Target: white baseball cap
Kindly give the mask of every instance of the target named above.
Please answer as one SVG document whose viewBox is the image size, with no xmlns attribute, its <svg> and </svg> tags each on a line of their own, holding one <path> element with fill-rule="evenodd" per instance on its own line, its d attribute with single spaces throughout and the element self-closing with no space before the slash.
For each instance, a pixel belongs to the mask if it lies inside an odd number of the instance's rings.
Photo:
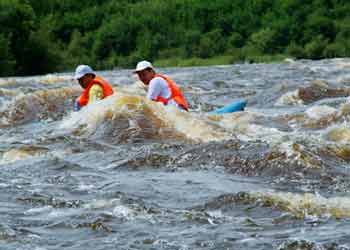
<svg viewBox="0 0 350 250">
<path fill-rule="evenodd" d="M 138 62 L 135 70 L 134 73 L 144 70 L 148 68 L 154 69 L 153 65 L 148 61 L 141 61 L 139 62 Z"/>
<path fill-rule="evenodd" d="M 77 80 L 81 78 L 82 77 L 87 74 L 91 74 L 96 75 L 95 73 L 90 66 L 86 65 L 80 65 L 76 68 L 75 72 L 75 76 L 73 77 Z"/>
</svg>

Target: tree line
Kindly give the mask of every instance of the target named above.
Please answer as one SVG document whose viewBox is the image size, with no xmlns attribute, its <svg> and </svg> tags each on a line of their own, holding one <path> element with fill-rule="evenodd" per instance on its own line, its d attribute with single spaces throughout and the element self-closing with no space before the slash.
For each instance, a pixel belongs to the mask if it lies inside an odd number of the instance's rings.
<svg viewBox="0 0 350 250">
<path fill-rule="evenodd" d="M 228 56 L 230 63 L 245 61 L 253 62 L 268 56 L 287 56 L 299 59 L 301 58 L 316 59 L 350 56 L 350 1 L 346 0 L 175 0 L 168 1 L 160 0 L 87 0 L 83 1 L 65 0 L 0 0 L 0 76 L 21 75 L 29 75 L 72 70 L 79 64 L 88 64 L 97 69 L 110 69 L 116 67 L 134 67 L 137 61 L 144 59 L 150 60 L 198 58 L 208 59 L 222 54 Z"/>
</svg>

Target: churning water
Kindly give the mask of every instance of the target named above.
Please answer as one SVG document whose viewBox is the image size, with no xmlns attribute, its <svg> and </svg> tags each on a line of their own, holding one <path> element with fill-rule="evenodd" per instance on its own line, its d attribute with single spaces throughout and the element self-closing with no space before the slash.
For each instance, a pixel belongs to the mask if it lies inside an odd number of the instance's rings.
<svg viewBox="0 0 350 250">
<path fill-rule="evenodd" d="M 350 180 L 350 105 L 345 102 L 350 93 L 350 58 L 318 61 L 288 61 L 276 64 L 240 64 L 227 66 L 159 69 L 159 72 L 169 75 L 181 86 L 191 105 L 191 112 L 187 113 L 145 99 L 145 90 L 129 70 L 104 71 L 98 73 L 112 84 L 117 94 L 90 105 L 78 112 L 72 112 L 73 101 L 81 91 L 77 83 L 72 80 L 72 73 L 20 78 L 1 78 L 0 84 L 0 249 L 32 250 L 59 249 L 77 250 L 128 249 L 216 249 L 341 250 L 350 249 Z M 221 115 L 208 115 L 208 112 L 238 99 L 245 99 L 249 102 L 245 111 Z"/>
</svg>

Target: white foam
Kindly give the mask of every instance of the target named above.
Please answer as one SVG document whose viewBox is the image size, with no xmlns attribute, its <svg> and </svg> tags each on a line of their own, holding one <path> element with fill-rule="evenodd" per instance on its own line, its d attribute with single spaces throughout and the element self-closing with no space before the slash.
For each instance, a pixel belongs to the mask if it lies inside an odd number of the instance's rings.
<svg viewBox="0 0 350 250">
<path fill-rule="evenodd" d="M 305 113 L 310 119 L 319 120 L 326 117 L 331 116 L 336 114 L 338 110 L 332 107 L 324 105 L 320 106 L 314 106 L 306 110 Z"/>
<path fill-rule="evenodd" d="M 88 209 L 94 209 L 109 208 L 120 205 L 120 199 L 113 199 L 109 200 L 95 200 L 90 203 L 84 205 L 85 208 Z"/>
<path fill-rule="evenodd" d="M 51 212 L 53 208 L 51 207 L 53 206 L 44 206 L 46 207 L 33 208 L 28 210 L 23 213 L 26 215 L 37 215 L 39 214 Z"/>
<path fill-rule="evenodd" d="M 124 219 L 129 219 L 129 220 L 134 218 L 136 214 L 135 215 L 135 211 L 134 211 L 128 207 L 127 207 L 123 205 L 117 205 L 113 210 L 113 215 L 117 217 L 126 218 Z"/>
<path fill-rule="evenodd" d="M 318 194 L 306 193 L 301 194 L 289 193 L 283 193 L 281 192 L 277 193 L 271 192 L 266 193 L 262 193 L 252 194 L 258 198 L 266 198 L 270 199 L 277 204 L 282 204 L 279 206 L 297 216 L 297 217 L 310 218 L 310 216 L 329 217 L 329 216 L 337 218 L 350 218 L 350 199 L 347 197 L 337 197 L 327 198 L 322 196 Z"/>
<path fill-rule="evenodd" d="M 296 105 L 302 105 L 304 104 L 302 99 L 301 99 L 299 95 L 299 91 L 297 88 L 297 90 L 289 92 L 288 92 L 284 94 L 276 101 L 275 106 Z"/>
</svg>

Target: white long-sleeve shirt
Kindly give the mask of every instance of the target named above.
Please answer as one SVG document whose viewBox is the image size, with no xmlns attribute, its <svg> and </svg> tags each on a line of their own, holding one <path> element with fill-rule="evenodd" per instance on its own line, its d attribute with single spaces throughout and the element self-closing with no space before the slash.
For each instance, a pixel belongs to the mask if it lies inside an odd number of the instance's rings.
<svg viewBox="0 0 350 250">
<path fill-rule="evenodd" d="M 147 98 L 151 100 L 157 100 L 158 95 L 159 96 L 164 98 L 167 99 L 171 97 L 171 92 L 167 83 L 163 78 L 159 77 L 154 77 L 149 83 L 148 91 L 147 94 Z M 173 100 L 169 100 L 168 105 L 173 105 L 178 106 L 178 104 Z"/>
</svg>

